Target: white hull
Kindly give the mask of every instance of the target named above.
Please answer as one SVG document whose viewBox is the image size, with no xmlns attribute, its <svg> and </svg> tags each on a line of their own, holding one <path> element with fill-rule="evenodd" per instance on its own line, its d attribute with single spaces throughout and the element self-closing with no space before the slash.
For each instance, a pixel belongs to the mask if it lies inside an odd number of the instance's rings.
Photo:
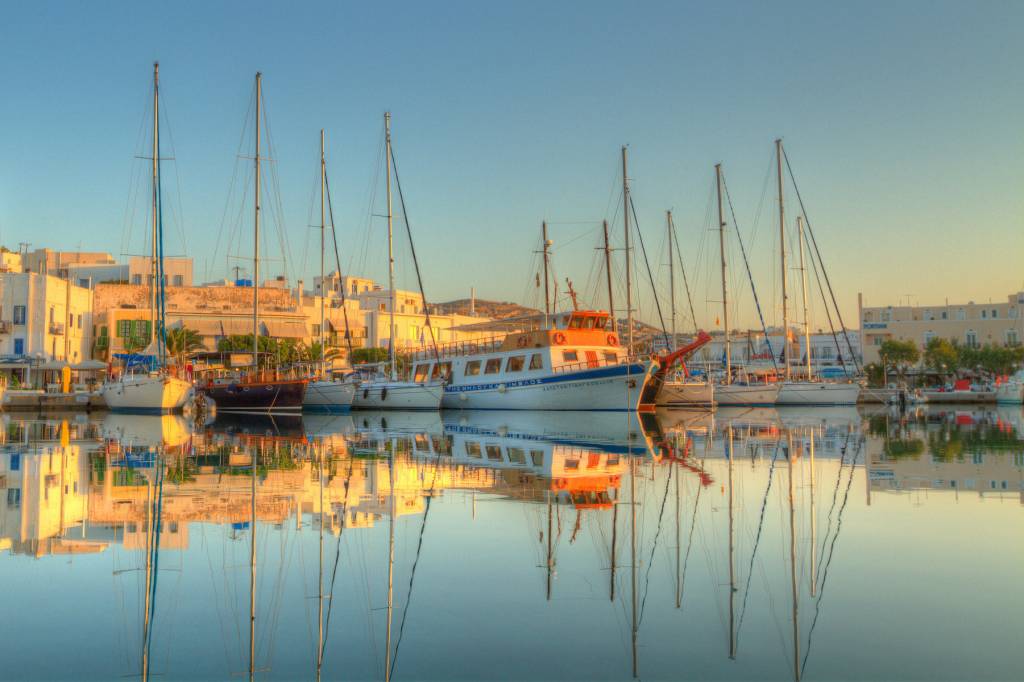
<svg viewBox="0 0 1024 682">
<path fill-rule="evenodd" d="M 110 410 L 117 412 L 161 413 L 163 414 L 181 411 L 192 393 L 192 384 L 181 379 L 157 375 L 147 375 L 129 374 L 116 381 L 108 381 L 100 387 L 99 392 Z"/>
<path fill-rule="evenodd" d="M 429 383 L 425 384 L 401 381 L 370 381 L 360 383 L 355 393 L 351 406 L 355 409 L 396 410 L 436 410 L 440 409 L 444 386 L 439 383 Z"/>
<path fill-rule="evenodd" d="M 777 405 L 856 405 L 861 389 L 860 384 L 846 383 L 840 383 L 793 381 L 783 383 L 776 402 Z"/>
<path fill-rule="evenodd" d="M 713 383 L 705 382 L 666 381 L 658 395 L 657 406 L 712 406 L 714 402 L 715 392 Z"/>
<path fill-rule="evenodd" d="M 753 384 L 723 384 L 715 387 L 715 400 L 718 405 L 729 406 L 771 406 L 775 404 L 779 391 L 779 385 Z"/>
<path fill-rule="evenodd" d="M 616 365 L 602 368 L 550 374 L 532 379 L 487 383 L 452 384 L 445 387 L 443 407 L 448 409 L 514 410 L 593 411 L 634 411 L 638 409 L 642 390 L 653 367 L 636 363 L 629 365 Z"/>
<path fill-rule="evenodd" d="M 1024 383 L 1019 383 L 1012 381 L 999 386 L 996 390 L 996 402 L 1002 404 L 1024 404 Z"/>
<path fill-rule="evenodd" d="M 306 391 L 303 402 L 303 407 L 331 411 L 348 411 L 352 406 L 356 391 L 356 384 L 352 382 L 325 380 L 314 380 L 307 384 Z"/>
</svg>

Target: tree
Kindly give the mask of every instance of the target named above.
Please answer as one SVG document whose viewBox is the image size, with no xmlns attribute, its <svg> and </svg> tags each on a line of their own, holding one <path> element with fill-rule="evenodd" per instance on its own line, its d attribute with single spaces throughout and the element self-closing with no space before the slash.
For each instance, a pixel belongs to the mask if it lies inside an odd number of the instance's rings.
<svg viewBox="0 0 1024 682">
<path fill-rule="evenodd" d="M 879 355 L 884 368 L 891 367 L 895 368 L 902 381 L 906 371 L 910 366 L 918 362 L 920 355 L 920 351 L 914 342 L 909 340 L 905 341 L 896 339 L 891 339 L 883 342 L 879 349 Z"/>
<path fill-rule="evenodd" d="M 178 359 L 179 363 L 183 360 L 185 355 L 191 352 L 203 348 L 202 338 L 197 331 L 184 327 L 180 328 L 168 329 L 166 333 L 166 348 L 169 355 Z"/>
<path fill-rule="evenodd" d="M 940 373 L 955 372 L 959 366 L 959 355 L 958 350 L 949 340 L 938 338 L 932 338 L 927 343 L 924 353 L 924 365 L 933 372 Z"/>
</svg>

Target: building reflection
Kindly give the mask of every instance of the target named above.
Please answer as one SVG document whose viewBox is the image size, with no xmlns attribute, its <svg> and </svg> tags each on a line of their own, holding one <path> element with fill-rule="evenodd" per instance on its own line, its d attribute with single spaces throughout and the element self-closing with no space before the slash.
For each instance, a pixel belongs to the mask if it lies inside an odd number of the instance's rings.
<svg viewBox="0 0 1024 682">
<path fill-rule="evenodd" d="M 791 439 L 794 458 L 804 458 L 813 439 L 816 458 L 843 460 L 852 444 L 863 438 L 868 501 L 871 494 L 925 489 L 1024 500 L 1024 442 L 1020 409 L 935 410 L 902 415 L 888 410 L 828 414 L 767 409 L 711 412 L 661 411 L 652 422 L 587 415 L 518 414 L 390 415 L 362 414 L 311 420 L 298 433 L 262 435 L 212 429 L 196 431 L 182 419 L 108 416 L 99 421 L 80 419 L 25 420 L 4 415 L 0 444 L 0 549 L 31 556 L 101 552 L 114 542 L 132 550 L 147 547 L 146 522 L 157 466 L 163 473 L 160 549 L 187 549 L 192 523 L 244 526 L 251 521 L 251 473 L 256 458 L 256 521 L 277 526 L 320 523 L 321 505 L 326 532 L 370 528 L 386 517 L 423 514 L 428 498 L 456 491 L 587 510 L 611 509 L 619 499 L 631 458 L 643 458 L 655 466 L 680 465 L 682 474 L 696 476 L 702 486 L 725 485 L 726 472 L 714 460 L 762 461 Z M 325 457 L 323 492 L 319 483 L 319 452 Z"/>
</svg>

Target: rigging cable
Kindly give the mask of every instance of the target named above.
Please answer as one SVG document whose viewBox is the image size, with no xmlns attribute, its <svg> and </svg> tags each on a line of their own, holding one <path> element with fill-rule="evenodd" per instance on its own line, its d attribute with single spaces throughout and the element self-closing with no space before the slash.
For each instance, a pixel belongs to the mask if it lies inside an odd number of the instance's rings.
<svg viewBox="0 0 1024 682">
<path fill-rule="evenodd" d="M 640 243 L 645 265 L 650 281 L 652 289 L 652 293 L 658 314 L 663 336 L 664 336 L 667 348 L 671 348 L 672 345 L 668 337 L 667 329 L 662 311 L 653 276 L 647 256 L 642 234 L 637 217 L 634 204 L 631 195 L 629 199 L 630 208 L 634 221 L 634 226 Z"/>
<path fill-rule="evenodd" d="M 339 285 L 345 329 L 345 336 L 349 357 L 350 364 L 353 350 L 346 303 L 345 288 L 342 282 L 342 273 L 340 263 L 340 258 L 335 225 L 333 214 L 333 210 L 327 172 L 325 167 L 324 172 L 324 181 L 326 189 L 328 207 L 331 226 L 331 230 L 335 259 L 339 281 Z M 321 359 L 326 359 L 326 349 L 321 348 Z M 321 296 L 324 296 L 323 286 L 323 282 L 321 282 Z"/>
</svg>

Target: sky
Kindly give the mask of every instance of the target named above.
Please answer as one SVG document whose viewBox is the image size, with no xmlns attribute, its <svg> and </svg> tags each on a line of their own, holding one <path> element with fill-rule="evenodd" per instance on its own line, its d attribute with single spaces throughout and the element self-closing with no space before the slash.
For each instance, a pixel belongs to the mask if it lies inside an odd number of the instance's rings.
<svg viewBox="0 0 1024 682">
<path fill-rule="evenodd" d="M 395 153 L 428 301 L 477 297 L 540 304 L 535 284 L 541 221 L 549 220 L 555 278 L 572 279 L 584 305 L 605 307 L 604 283 L 596 267 L 602 219 L 611 221 L 614 248 L 622 247 L 621 146 L 628 145 L 633 202 L 664 315 L 668 320 L 665 210 L 672 209 L 698 327 L 716 328 L 721 302 L 712 166 L 721 162 L 767 323 L 780 320 L 777 204 L 772 166 L 773 140 L 781 137 L 846 324 L 856 326 L 857 293 L 867 305 L 1001 299 L 1024 288 L 1024 168 L 1020 113 L 1024 107 L 1024 4 L 1008 2 L 899 2 L 839 6 L 817 3 L 595 2 L 581 3 L 117 3 L 23 3 L 8 5 L 0 30 L 0 244 L 131 253 L 146 251 L 145 156 L 153 60 L 161 62 L 165 202 L 169 208 L 166 250 L 195 257 L 197 279 L 225 277 L 234 257 L 251 255 L 250 214 L 243 195 L 252 147 L 246 132 L 256 70 L 262 72 L 276 178 L 265 201 L 283 207 L 265 233 L 266 272 L 310 279 L 318 268 L 318 179 L 319 129 L 324 128 L 342 270 L 386 279 L 383 173 L 379 167 L 383 111 L 392 111 Z M 734 326 L 759 324 L 730 217 L 727 255 Z M 637 242 L 634 275 L 641 317 L 656 324 L 658 315 Z M 790 265 L 797 262 L 795 191 L 785 178 Z M 398 240 L 399 285 L 416 288 L 407 245 Z M 811 272 L 811 324 L 827 324 Z M 614 252 L 617 308 L 624 302 L 622 251 Z M 676 281 L 681 329 L 691 324 L 683 285 Z M 790 269 L 791 305 L 799 306 L 799 272 Z"/>
</svg>

